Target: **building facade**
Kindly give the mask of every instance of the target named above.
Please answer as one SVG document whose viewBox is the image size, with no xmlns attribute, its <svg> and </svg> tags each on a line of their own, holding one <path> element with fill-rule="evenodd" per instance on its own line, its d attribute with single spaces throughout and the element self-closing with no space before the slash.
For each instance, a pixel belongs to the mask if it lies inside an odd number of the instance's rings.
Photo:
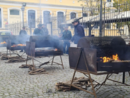
<svg viewBox="0 0 130 98">
<path fill-rule="evenodd" d="M 60 25 L 67 20 L 71 20 L 70 19 L 82 17 L 82 16 L 87 17 L 89 16 L 89 12 L 87 13 L 82 14 L 82 9 L 81 5 L 85 2 L 78 2 L 78 0 L 0 0 L 0 29 L 2 29 L 6 28 L 11 30 L 14 34 L 18 34 L 18 33 L 23 26 L 23 20 L 29 34 L 32 34 L 33 31 L 37 26 L 40 23 L 46 24 L 49 30 L 49 33 L 58 34 L 61 32 L 60 29 Z M 108 33 L 105 35 L 107 35 L 113 34 L 113 30 L 114 31 L 114 33 L 116 28 L 112 25 L 114 24 L 107 24 L 105 32 Z M 98 36 L 99 36 L 99 26 L 97 26 L 93 28 L 92 33 L 93 35 Z M 113 2 L 113 0 L 106 0 L 106 6 L 112 6 Z M 87 36 L 88 34 L 88 29 L 85 29 L 86 33 Z M 73 28 L 70 28 L 72 32 L 73 34 Z M 23 5 L 24 7 L 24 11 L 22 11 Z M 116 35 L 119 35 L 117 32 Z M 27 6 L 24 6 L 25 5 Z M 33 29 L 30 29 L 31 28 Z"/>
<path fill-rule="evenodd" d="M 76 0 L 0 0 L 0 28 L 6 28 L 8 24 L 10 27 L 17 23 L 17 24 L 21 25 L 20 27 L 22 27 L 22 26 L 23 25 L 18 23 L 22 22 L 21 23 L 24 21 L 24 25 L 29 28 L 29 27 L 34 28 L 36 28 L 39 23 L 49 24 L 51 21 L 53 26 L 52 29 L 57 31 L 60 25 L 63 21 L 68 20 L 73 18 L 77 18 L 82 16 L 82 14 L 81 1 L 80 3 Z M 21 8 L 25 5 L 24 10 L 23 12 Z M 23 14 L 24 12 L 24 16 Z M 15 25 L 17 26 L 19 25 Z"/>
</svg>

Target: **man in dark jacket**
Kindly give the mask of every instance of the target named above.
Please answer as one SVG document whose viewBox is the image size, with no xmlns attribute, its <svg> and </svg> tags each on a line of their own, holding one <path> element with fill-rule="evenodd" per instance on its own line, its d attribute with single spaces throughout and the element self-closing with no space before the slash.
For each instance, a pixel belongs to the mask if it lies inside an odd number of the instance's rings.
<svg viewBox="0 0 130 98">
<path fill-rule="evenodd" d="M 71 23 L 74 25 L 74 35 L 72 39 L 72 42 L 73 40 L 75 44 L 78 44 L 78 41 L 83 37 L 85 37 L 84 29 L 82 25 L 81 26 L 78 19 L 75 19 L 74 22 Z"/>
<path fill-rule="evenodd" d="M 19 35 L 24 35 L 22 36 L 27 35 L 27 33 L 25 29 L 25 27 L 23 27 L 22 31 L 21 29 Z"/>
<path fill-rule="evenodd" d="M 64 27 L 64 32 L 62 34 L 62 38 L 64 42 L 64 46 L 63 49 L 64 53 L 68 54 L 68 52 L 70 45 L 70 41 L 72 37 L 71 32 L 72 31 L 69 31 L 67 26 Z"/>
<path fill-rule="evenodd" d="M 42 27 L 43 33 L 45 36 L 49 34 L 48 30 L 45 25 L 46 24 L 42 24 Z"/>
<path fill-rule="evenodd" d="M 35 29 L 33 34 L 36 35 L 44 35 L 43 32 L 42 28 L 42 24 L 40 24 L 39 23 L 38 28 Z"/>
</svg>

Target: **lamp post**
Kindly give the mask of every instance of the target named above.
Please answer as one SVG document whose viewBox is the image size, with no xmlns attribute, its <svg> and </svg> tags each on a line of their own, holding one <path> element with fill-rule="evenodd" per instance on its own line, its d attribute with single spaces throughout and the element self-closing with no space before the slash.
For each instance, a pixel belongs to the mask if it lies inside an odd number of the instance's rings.
<svg viewBox="0 0 130 98">
<path fill-rule="evenodd" d="M 24 28 L 24 12 L 26 4 L 27 3 L 23 3 L 21 8 L 22 12 L 22 14 L 23 26 Z"/>
<path fill-rule="evenodd" d="M 41 4 L 41 0 L 39 0 L 39 6 L 40 4 L 39 8 L 40 6 L 40 25 L 42 22 L 42 17 L 41 13 L 42 15 Z"/>
<path fill-rule="evenodd" d="M 100 31 L 99 32 L 101 38 L 102 36 L 102 0 L 100 0 Z"/>
</svg>

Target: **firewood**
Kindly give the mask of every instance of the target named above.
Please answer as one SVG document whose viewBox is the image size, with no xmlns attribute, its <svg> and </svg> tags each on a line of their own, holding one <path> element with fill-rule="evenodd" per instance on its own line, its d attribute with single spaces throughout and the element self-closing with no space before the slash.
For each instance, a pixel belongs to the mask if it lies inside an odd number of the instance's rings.
<svg viewBox="0 0 130 98">
<path fill-rule="evenodd" d="M 88 85 L 89 79 L 83 77 L 77 78 L 75 77 L 72 84 L 75 86 L 85 89 L 86 89 L 90 86 Z M 73 87 L 70 87 L 71 80 L 65 83 L 60 82 L 56 84 L 56 90 L 60 91 L 64 91 L 64 92 L 72 90 L 75 90 L 77 88 Z M 71 88 L 71 89 L 70 90 L 70 88 Z M 72 88 L 73 88 L 74 89 L 72 89 Z"/>
<path fill-rule="evenodd" d="M 31 69 L 28 73 L 30 74 L 28 75 L 33 75 L 44 74 L 48 74 L 45 69 L 41 68 L 40 69 L 36 69 L 36 67 L 35 66 L 31 66 L 30 69 Z"/>
</svg>

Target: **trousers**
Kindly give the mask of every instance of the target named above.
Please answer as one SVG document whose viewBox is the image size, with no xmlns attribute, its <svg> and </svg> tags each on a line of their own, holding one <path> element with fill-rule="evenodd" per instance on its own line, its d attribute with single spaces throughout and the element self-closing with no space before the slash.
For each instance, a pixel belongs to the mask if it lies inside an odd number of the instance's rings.
<svg viewBox="0 0 130 98">
<path fill-rule="evenodd" d="M 70 42 L 68 40 L 64 40 L 64 44 L 63 51 L 64 53 L 68 54 L 68 53 L 70 46 Z"/>
</svg>

